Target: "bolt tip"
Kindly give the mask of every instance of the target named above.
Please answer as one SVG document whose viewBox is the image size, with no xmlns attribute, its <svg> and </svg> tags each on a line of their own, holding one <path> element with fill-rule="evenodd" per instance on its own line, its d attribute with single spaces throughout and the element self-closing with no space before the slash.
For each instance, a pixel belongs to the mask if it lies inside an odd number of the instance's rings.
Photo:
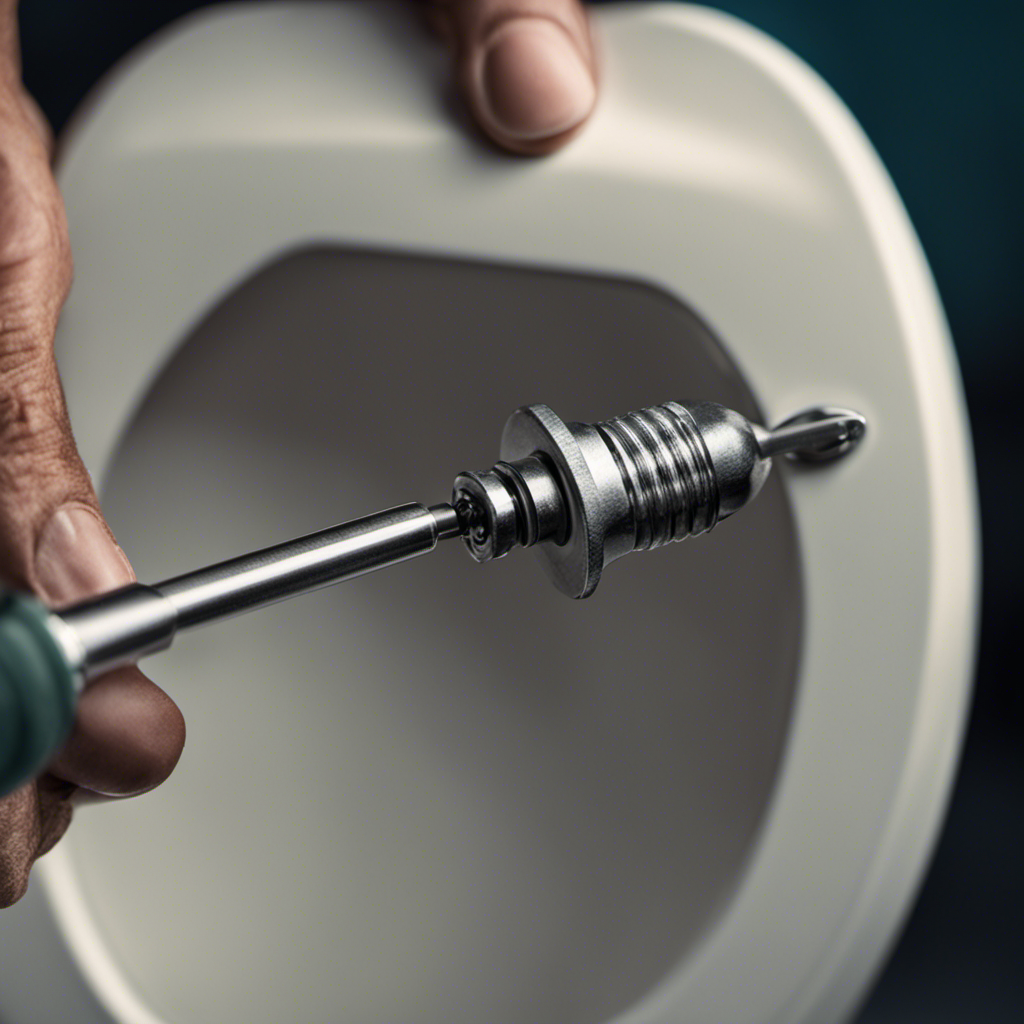
<svg viewBox="0 0 1024 1024">
<path fill-rule="evenodd" d="M 856 446 L 866 433 L 868 420 L 861 414 L 849 409 L 822 406 L 813 408 L 792 416 L 772 430 L 762 444 L 762 451 L 765 456 L 784 454 L 801 461 L 814 462 L 828 461 L 844 456 Z"/>
</svg>

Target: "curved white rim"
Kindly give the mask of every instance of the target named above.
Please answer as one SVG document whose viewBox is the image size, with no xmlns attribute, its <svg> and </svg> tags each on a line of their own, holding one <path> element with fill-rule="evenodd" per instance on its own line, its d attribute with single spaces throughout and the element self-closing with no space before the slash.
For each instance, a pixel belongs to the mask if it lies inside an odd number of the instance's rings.
<svg viewBox="0 0 1024 1024">
<path fill-rule="evenodd" d="M 865 703 L 881 714 L 891 680 L 842 677 L 849 646 L 831 636 L 839 608 L 847 615 L 846 628 L 873 642 L 871 616 L 844 605 L 843 579 L 829 568 L 845 528 L 826 515 L 804 479 L 790 483 L 808 573 L 806 637 L 798 700 L 775 798 L 750 867 L 727 911 L 701 946 L 645 1000 L 617 1019 L 623 1024 L 676 1020 L 680 1007 L 692 1008 L 694 1019 L 791 1022 L 839 1019 L 863 992 L 906 911 L 938 829 L 954 770 L 965 715 L 975 638 L 977 567 L 977 517 L 966 419 L 945 324 L 923 256 L 888 177 L 851 116 L 819 79 L 787 51 L 748 26 L 716 12 L 667 4 L 625 10 L 599 12 L 608 29 L 632 19 L 700 41 L 755 68 L 769 88 L 780 90 L 815 130 L 843 171 L 889 280 L 912 383 L 908 399 L 914 403 L 929 513 L 928 523 L 891 523 L 893 532 L 928 547 L 928 578 L 915 677 L 904 712 L 912 723 L 904 756 L 876 792 L 864 796 L 843 862 L 822 872 L 815 856 L 815 827 L 825 830 L 833 811 L 820 801 L 862 767 L 870 732 L 851 738 L 854 723 L 830 719 L 857 687 Z M 239 237 L 197 253 L 169 229 L 168 253 L 195 262 L 190 279 L 138 315 L 133 336 L 149 346 L 110 372 L 106 385 L 129 396 L 123 407 L 74 420 L 89 466 L 101 467 L 133 405 L 176 344 L 219 294 L 253 271 L 252 252 L 273 255 L 309 238 L 634 276 L 678 294 L 704 312 L 716 305 L 694 290 L 694 278 L 646 261 L 642 253 L 595 245 L 593 239 L 505 234 L 476 216 L 456 225 L 409 221 L 399 210 L 345 209 L 319 221 L 299 210 L 289 236 Z M 66 852 L 59 849 L 40 866 L 44 884 L 77 961 L 111 1014 L 122 1021 L 158 1024 L 158 1019 L 135 997 L 91 919 Z M 777 379 L 767 352 L 712 316 L 771 413 L 802 407 L 817 380 Z M 446 126 L 417 137 L 425 164 L 486 187 L 494 168 L 478 169 Z M 828 506 L 870 516 L 869 458 L 863 459 L 861 479 Z M 69 394 L 88 394 L 95 379 L 85 357 L 60 353 Z M 885 423 L 885 414 L 868 391 L 824 397 L 866 411 L 871 421 Z M 74 176 L 89 129 L 87 124 L 68 157 L 66 176 Z M 588 158 L 583 143 L 561 161 L 569 169 Z M 765 922 L 774 922 L 775 948 L 765 948 Z M 865 551 L 863 571 L 886 575 Z M 718 964 L 729 964 L 729 986 L 722 985 Z M 447 200 L 446 185 L 437 185 L 439 203 Z M 801 900 L 814 912 L 793 914 Z"/>
</svg>

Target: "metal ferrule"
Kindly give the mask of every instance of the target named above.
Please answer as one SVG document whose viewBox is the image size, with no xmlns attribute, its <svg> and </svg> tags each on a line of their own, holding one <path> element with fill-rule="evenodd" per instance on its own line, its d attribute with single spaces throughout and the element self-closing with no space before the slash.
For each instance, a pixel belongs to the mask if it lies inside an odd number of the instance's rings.
<svg viewBox="0 0 1024 1024">
<path fill-rule="evenodd" d="M 88 678 L 120 665 L 133 663 L 141 657 L 169 647 L 177 628 L 177 615 L 173 604 L 154 587 L 135 583 L 53 614 L 76 637 L 82 665 L 77 666 L 83 677 Z"/>
</svg>

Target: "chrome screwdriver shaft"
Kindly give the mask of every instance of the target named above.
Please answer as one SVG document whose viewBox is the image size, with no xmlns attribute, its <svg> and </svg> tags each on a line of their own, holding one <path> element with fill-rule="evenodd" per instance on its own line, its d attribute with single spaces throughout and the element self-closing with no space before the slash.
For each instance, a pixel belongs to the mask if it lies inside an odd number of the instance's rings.
<svg viewBox="0 0 1024 1024">
<path fill-rule="evenodd" d="M 185 574 L 154 585 L 133 584 L 55 613 L 67 630 L 68 639 L 78 638 L 72 645 L 79 672 L 85 679 L 167 647 L 178 631 L 238 614 L 383 568 L 431 551 L 439 540 L 461 536 L 458 518 L 451 505 L 406 504 Z"/>
</svg>

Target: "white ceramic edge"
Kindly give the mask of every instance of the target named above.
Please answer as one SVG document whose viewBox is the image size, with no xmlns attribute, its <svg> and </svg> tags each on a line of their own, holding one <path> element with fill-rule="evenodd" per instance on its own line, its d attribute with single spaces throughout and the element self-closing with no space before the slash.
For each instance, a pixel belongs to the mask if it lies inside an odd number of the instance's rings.
<svg viewBox="0 0 1024 1024">
<path fill-rule="evenodd" d="M 771 1020 L 781 1022 L 828 1021 L 847 1019 L 867 995 L 915 899 L 944 819 L 961 747 L 972 687 L 980 606 L 980 524 L 969 422 L 954 347 L 923 250 L 889 176 L 858 123 L 827 84 L 808 66 L 771 38 L 739 20 L 709 9 L 693 8 L 662 13 L 684 17 L 688 26 L 743 54 L 788 89 L 849 172 L 852 186 L 881 252 L 906 331 L 927 417 L 926 437 L 934 554 L 929 633 L 924 662 L 924 700 L 928 713 L 918 715 L 902 781 L 872 867 L 844 926 L 822 950 L 816 971 Z M 695 977 L 726 938 L 719 934 L 700 957 L 664 983 L 660 991 L 621 1019 L 621 1024 L 641 1024 L 649 1004 L 669 1010 L 676 989 Z M 730 915 L 730 930 L 744 927 L 742 915 Z"/>
<path fill-rule="evenodd" d="M 119 1024 L 174 1024 L 153 1013 L 137 995 L 97 927 L 74 876 L 70 860 L 64 851 L 58 847 L 36 866 L 53 915 L 66 940 L 72 959 L 82 973 L 97 999 L 113 1020 Z"/>
<path fill-rule="evenodd" d="M 921 390 L 921 406 L 928 411 L 927 452 L 935 553 L 923 695 L 930 714 L 919 716 L 898 792 L 871 870 L 841 928 L 820 950 L 817 965 L 769 1019 L 788 1022 L 835 1020 L 851 1010 L 882 959 L 906 911 L 935 838 L 955 766 L 969 693 L 976 627 L 977 519 L 969 439 L 952 349 L 924 259 L 895 192 L 859 127 L 817 76 L 772 40 L 729 16 L 695 8 L 645 4 L 646 13 L 708 37 L 744 55 L 789 92 L 856 178 L 852 185 L 881 248 L 888 250 L 888 271 L 898 294 Z M 67 855 L 59 848 L 40 865 L 41 878 L 76 961 L 107 1010 L 118 1019 L 143 1024 L 164 1024 L 135 997 L 96 929 L 73 878 Z M 700 1007 L 703 994 L 710 997 L 708 966 L 735 946 L 748 926 L 755 924 L 744 899 L 760 881 L 748 876 L 721 927 L 712 933 L 706 946 L 637 1006 L 617 1019 L 626 1024 L 676 1019 L 682 990 Z M 777 799 L 762 834 L 761 849 L 769 845 L 792 768 L 787 757 Z M 772 870 L 759 856 L 751 875 Z"/>
</svg>

